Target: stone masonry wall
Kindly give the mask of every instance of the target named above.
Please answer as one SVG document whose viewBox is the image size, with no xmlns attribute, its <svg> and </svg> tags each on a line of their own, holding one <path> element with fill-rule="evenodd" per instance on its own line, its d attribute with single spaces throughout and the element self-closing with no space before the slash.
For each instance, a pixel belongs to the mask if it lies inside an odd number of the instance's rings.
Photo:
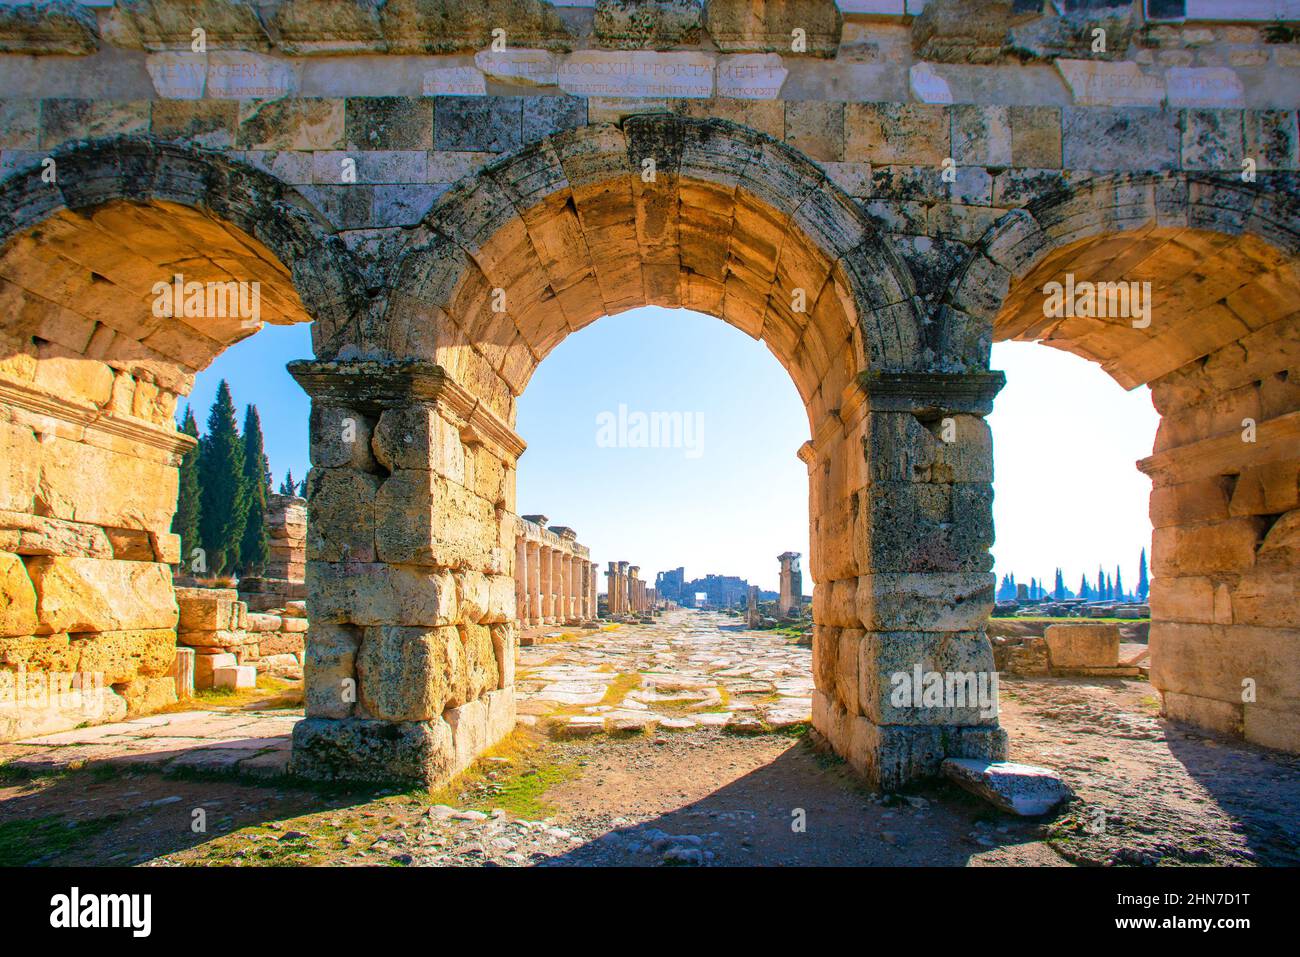
<svg viewBox="0 0 1300 957">
<path fill-rule="evenodd" d="M 890 786 L 932 771 L 943 754 L 997 755 L 1006 748 L 996 724 L 977 714 L 900 712 L 881 697 L 881 676 L 910 662 L 989 668 L 991 441 L 984 419 L 998 384 L 986 373 L 993 338 L 1037 338 L 1097 360 L 1126 387 L 1148 381 L 1165 420 L 1153 459 L 1155 548 L 1153 673 L 1169 713 L 1291 747 L 1300 682 L 1289 667 L 1300 633 L 1284 603 L 1294 589 L 1294 324 L 1300 51 L 1293 22 L 1252 22 L 1213 0 L 1160 3 L 1163 19 L 1143 18 L 1142 5 L 977 3 L 966 0 L 781 0 L 759 17 L 740 0 L 644 5 L 513 3 L 120 0 L 110 4 L 0 7 L 0 403 L 6 466 L 0 470 L 0 664 L 52 671 L 100 666 L 133 714 L 161 702 L 177 616 L 171 588 L 176 465 L 187 444 L 172 428 L 176 400 L 221 350 L 268 323 L 311 322 L 317 362 L 295 368 L 314 401 L 305 575 L 313 630 L 306 646 L 307 719 L 295 734 L 296 769 L 315 776 L 446 778 L 513 725 L 515 401 L 538 362 L 573 329 L 645 301 L 706 310 L 765 340 L 788 368 L 807 406 L 819 731 L 866 776 Z M 1163 310 L 1148 331 L 1124 323 L 1042 322 L 1042 281 L 1072 269 L 1151 275 Z M 152 284 L 183 270 L 206 279 L 262 282 L 263 316 L 161 319 L 147 310 Z M 1259 442 L 1220 448 L 1232 416 L 1255 403 Z M 641 180 L 646 158 L 662 163 L 662 181 Z M 491 308 L 495 288 L 509 291 L 506 311 Z M 806 315 L 790 297 L 812 286 Z M 1244 677 L 1263 697 L 1241 700 Z"/>
</svg>

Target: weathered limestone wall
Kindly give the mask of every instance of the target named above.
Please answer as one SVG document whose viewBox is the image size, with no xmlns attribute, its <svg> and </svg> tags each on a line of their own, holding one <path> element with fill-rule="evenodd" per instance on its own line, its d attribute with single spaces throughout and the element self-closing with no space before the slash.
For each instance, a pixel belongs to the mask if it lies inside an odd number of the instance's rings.
<svg viewBox="0 0 1300 957">
<path fill-rule="evenodd" d="M 171 417 L 196 372 L 263 323 L 312 322 L 315 361 L 295 370 L 314 399 L 306 579 L 313 627 L 306 651 L 308 720 L 298 726 L 294 767 L 311 776 L 445 778 L 510 728 L 516 610 L 515 403 L 536 366 L 572 330 L 644 302 L 704 310 L 763 340 L 788 370 L 808 410 L 818 731 L 868 777 L 889 787 L 933 771 L 944 754 L 993 755 L 1004 749 L 996 721 L 964 709 L 895 709 L 883 694 L 888 674 L 914 665 L 991 668 L 982 622 L 992 599 L 988 348 L 995 338 L 1036 339 L 1095 359 L 1126 387 L 1149 381 L 1166 420 L 1155 454 L 1153 512 L 1199 497 L 1161 489 L 1218 480 L 1227 511 L 1161 513 L 1152 561 L 1169 616 L 1153 633 L 1153 669 L 1170 713 L 1287 746 L 1297 710 L 1296 624 L 1281 603 L 1296 585 L 1290 469 L 1294 328 L 1300 48 L 1291 24 L 1252 22 L 1231 2 L 1161 3 L 1174 22 L 1143 21 L 1140 3 L 1051 16 L 1008 3 L 795 0 L 767 5 L 762 19 L 742 0 L 656 6 L 656 17 L 628 16 L 622 5 L 489 4 L 126 0 L 102 7 L 0 7 L 0 383 L 6 453 L 0 475 L 0 553 L 8 555 L 0 629 L 4 659 L 52 671 L 96 664 L 111 635 L 174 633 L 169 528 L 180 452 Z M 1102 278 L 1150 278 L 1159 307 L 1150 326 L 1043 319 L 1041 288 L 1069 270 Z M 262 315 L 155 316 L 152 287 L 180 272 L 211 282 L 262 283 Z M 155 661 L 139 647 L 114 694 L 136 709 L 152 706 Z M 1257 389 L 1259 441 L 1216 458 L 1218 442 Z M 564 568 L 538 567 L 536 617 L 554 616 Z M 628 563 L 612 566 L 609 607 L 636 611 Z M 206 30 L 207 53 L 191 50 L 194 27 Z M 1253 678 L 1254 702 L 1228 693 Z M 499 19 L 507 49 L 488 47 Z"/>
<path fill-rule="evenodd" d="M 589 549 L 576 541 L 576 532 L 564 526 L 548 526 L 546 515 L 527 515 L 517 519 L 514 570 L 517 620 L 522 628 L 553 624 L 575 624 L 596 620 L 595 565 L 589 558 Z"/>
<path fill-rule="evenodd" d="M 0 741 L 138 715 L 176 700 L 169 673 L 175 656 L 177 612 L 170 565 L 179 561 L 179 538 L 170 532 L 179 457 L 193 441 L 158 423 L 154 407 L 133 401 L 139 393 L 131 376 L 50 355 L 44 359 L 12 355 L 0 360 Z M 84 701 L 76 694 L 43 699 L 39 689 L 74 683 L 94 690 Z"/>
<path fill-rule="evenodd" d="M 1155 529 L 1152 554 L 1151 635 L 1152 683 L 1161 690 L 1166 715 L 1274 747 L 1300 752 L 1300 349 L 1295 316 L 1286 321 L 1293 334 L 1265 339 L 1254 337 L 1212 353 L 1205 362 L 1167 375 L 1152 384 L 1153 399 L 1162 416 L 1153 455 L 1139 465 L 1153 480 L 1150 514 Z"/>
</svg>

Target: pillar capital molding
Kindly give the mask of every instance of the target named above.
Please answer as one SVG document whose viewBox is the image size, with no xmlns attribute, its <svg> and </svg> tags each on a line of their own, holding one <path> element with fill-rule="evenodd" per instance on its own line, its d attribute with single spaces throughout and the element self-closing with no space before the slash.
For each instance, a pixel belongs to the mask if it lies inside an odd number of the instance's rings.
<svg viewBox="0 0 1300 957">
<path fill-rule="evenodd" d="M 999 371 L 953 373 L 931 372 L 892 372 L 866 371 L 858 374 L 857 383 L 866 396 L 869 411 L 892 411 L 918 413 L 953 413 L 985 416 L 991 412 L 993 400 L 1005 384 L 1005 375 Z"/>
<path fill-rule="evenodd" d="M 426 360 L 408 359 L 296 360 L 286 365 L 290 374 L 314 401 L 353 408 L 376 415 L 386 409 L 412 404 L 425 403 L 444 406 L 463 422 L 462 439 L 469 444 L 486 444 L 515 460 L 526 450 L 526 443 L 505 422 L 450 376 L 443 367 Z"/>
</svg>

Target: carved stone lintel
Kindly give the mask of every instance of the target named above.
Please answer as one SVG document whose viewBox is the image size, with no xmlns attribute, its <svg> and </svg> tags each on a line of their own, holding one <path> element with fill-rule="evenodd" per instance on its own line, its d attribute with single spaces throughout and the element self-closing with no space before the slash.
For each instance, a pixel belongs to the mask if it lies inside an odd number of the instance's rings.
<svg viewBox="0 0 1300 957">
<path fill-rule="evenodd" d="M 858 383 L 866 394 L 872 411 L 899 411 L 917 414 L 958 413 L 985 416 L 991 412 L 993 399 L 1005 384 L 1005 375 L 1000 371 L 969 373 L 893 372 L 864 372 L 859 374 Z"/>
<path fill-rule="evenodd" d="M 526 444 L 509 426 L 448 375 L 443 367 L 423 359 L 382 360 L 378 359 L 334 360 L 294 360 L 287 365 L 288 371 L 314 401 L 344 406 L 373 414 L 411 403 L 442 403 L 466 423 L 461 436 L 469 443 L 484 442 L 514 461 L 525 450 Z"/>
</svg>

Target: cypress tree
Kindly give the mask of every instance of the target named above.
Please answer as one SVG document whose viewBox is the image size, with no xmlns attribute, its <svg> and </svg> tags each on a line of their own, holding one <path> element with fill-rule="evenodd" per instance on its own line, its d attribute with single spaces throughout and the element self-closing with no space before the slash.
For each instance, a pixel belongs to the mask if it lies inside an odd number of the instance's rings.
<svg viewBox="0 0 1300 957">
<path fill-rule="evenodd" d="M 264 441 L 256 406 L 250 404 L 246 409 L 243 437 L 244 457 L 243 469 L 244 491 L 248 507 L 239 553 L 239 566 L 243 575 L 252 575 L 261 568 L 268 556 L 269 542 L 265 518 L 267 497 L 271 488 L 271 477 L 264 449 Z"/>
<path fill-rule="evenodd" d="M 199 445 L 185 454 L 180 465 L 177 507 L 170 530 L 181 537 L 181 566 L 190 570 L 194 549 L 200 547 L 200 486 L 198 469 Z M 180 432 L 198 439 L 197 424 L 191 409 L 187 404 Z"/>
<path fill-rule="evenodd" d="M 1062 570 L 1058 567 L 1056 570 L 1054 588 L 1054 598 L 1061 601 L 1065 596 L 1065 589 Z"/>
<path fill-rule="evenodd" d="M 1089 599 L 1089 588 L 1086 577 L 1086 574 L 1081 575 L 1081 580 L 1077 597 L 1081 599 Z"/>
<path fill-rule="evenodd" d="M 1145 547 L 1141 551 L 1136 595 L 1139 601 L 1146 601 L 1149 593 L 1149 585 L 1147 561 L 1145 551 Z"/>
<path fill-rule="evenodd" d="M 1116 575 L 1114 580 L 1115 590 L 1114 598 L 1118 601 L 1124 601 L 1124 595 L 1120 568 L 1117 564 Z"/>
<path fill-rule="evenodd" d="M 1099 566 L 1097 580 L 1097 600 L 1104 601 L 1108 599 L 1106 587 L 1106 577 L 1103 569 Z"/>
<path fill-rule="evenodd" d="M 287 470 L 286 475 L 279 489 L 279 495 L 295 496 L 297 493 L 297 484 L 293 478 L 291 469 Z"/>
<path fill-rule="evenodd" d="M 222 380 L 209 414 L 206 433 L 201 448 L 198 467 L 201 498 L 200 536 L 206 553 L 209 572 L 215 575 L 226 574 L 233 570 L 238 562 L 240 545 L 248 513 L 248 503 L 244 482 L 244 456 L 243 445 L 236 425 L 234 405 L 227 382 Z"/>
</svg>

